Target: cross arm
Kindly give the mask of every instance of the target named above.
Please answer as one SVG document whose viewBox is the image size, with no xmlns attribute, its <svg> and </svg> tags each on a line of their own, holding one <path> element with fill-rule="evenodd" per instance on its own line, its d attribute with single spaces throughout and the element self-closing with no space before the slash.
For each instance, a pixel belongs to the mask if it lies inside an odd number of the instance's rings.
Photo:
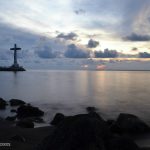
<svg viewBox="0 0 150 150">
<path fill-rule="evenodd" d="M 21 48 L 10 48 L 10 50 L 21 50 Z"/>
</svg>

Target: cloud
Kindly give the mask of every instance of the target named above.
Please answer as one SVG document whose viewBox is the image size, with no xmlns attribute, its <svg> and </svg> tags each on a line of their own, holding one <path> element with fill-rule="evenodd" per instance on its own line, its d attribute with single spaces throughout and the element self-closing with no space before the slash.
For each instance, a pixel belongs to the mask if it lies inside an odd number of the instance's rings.
<svg viewBox="0 0 150 150">
<path fill-rule="evenodd" d="M 86 11 L 82 9 L 77 9 L 79 10 L 75 10 L 74 13 L 78 15 L 85 14 Z"/>
<path fill-rule="evenodd" d="M 131 51 L 136 52 L 138 51 L 138 48 L 137 47 L 133 47 L 131 50 Z"/>
<path fill-rule="evenodd" d="M 0 55 L 0 60 L 10 60 L 11 59 L 10 55 L 11 57 L 10 53 L 6 52 L 8 53 L 4 52 L 1 52 Z"/>
<path fill-rule="evenodd" d="M 66 56 L 64 57 L 73 58 L 88 58 L 89 56 L 89 51 L 84 50 L 79 48 L 74 44 L 70 44 L 69 46 L 68 44 L 68 47 L 64 55 Z"/>
<path fill-rule="evenodd" d="M 54 0 L 48 1 L 50 0 L 37 0 L 36 2 L 32 0 L 31 1 L 27 0 L 26 1 L 22 0 L 13 0 L 13 5 L 9 5 L 9 0 L 0 1 L 0 14 L 1 20 L 5 21 L 17 26 L 26 28 L 31 30 L 35 32 L 45 32 L 51 29 L 58 30 L 62 29 L 63 32 L 72 31 L 76 28 L 81 29 L 86 29 L 91 32 L 96 29 L 103 30 L 110 32 L 114 32 L 118 35 L 120 32 L 129 33 L 133 32 L 134 28 L 133 27 L 133 23 L 136 22 L 139 24 L 137 21 L 138 15 L 145 13 L 143 8 L 145 5 L 149 6 L 150 2 L 149 0 L 144 0 L 144 2 L 140 0 L 127 0 L 123 1 L 117 0 L 102 0 L 93 0 L 95 1 L 87 0 L 77 0 L 73 1 L 69 0 L 57 0 L 59 1 Z M 139 17 L 138 21 L 139 20 L 143 21 L 143 17 Z M 73 11 L 78 15 L 73 15 L 72 12 Z M 87 14 L 83 15 L 79 15 L 85 13 L 85 9 Z M 145 28 L 146 27 L 140 25 L 139 29 L 141 27 Z M 125 34 L 120 34 L 123 35 Z"/>
<path fill-rule="evenodd" d="M 41 47 L 43 48 L 34 52 L 39 56 L 39 57 L 44 59 L 55 58 L 56 56 L 57 55 L 53 52 L 52 51 L 51 47 L 45 46 L 43 47 Z"/>
<path fill-rule="evenodd" d="M 22 48 L 22 50 L 18 52 L 18 58 L 21 59 L 26 60 L 30 60 L 34 61 L 35 60 L 49 58 L 53 58 L 57 56 L 59 57 L 60 53 L 62 55 L 66 49 L 67 47 L 64 41 L 62 42 L 61 43 L 60 39 L 45 36 L 43 32 L 43 35 L 32 33 L 29 31 L 18 28 L 13 26 L 9 24 L 0 23 L 0 34 L 1 32 L 0 39 L 0 46 L 1 44 L 0 51 L 0 60 L 6 60 L 10 61 L 11 64 L 13 60 L 13 52 L 9 49 L 14 46 L 14 43 L 17 43 L 18 46 Z"/>
<path fill-rule="evenodd" d="M 138 40 L 143 41 L 143 38 L 149 41 L 149 27 L 150 23 L 149 19 L 150 5 L 150 1 L 148 0 L 140 1 L 142 0 L 126 0 L 122 1 L 118 0 L 99 0 L 90 1 L 92 0 L 77 0 L 73 1 L 69 0 L 50 0 L 37 0 L 36 2 L 32 0 L 13 0 L 13 5 L 10 5 L 9 0 L 0 1 L 0 17 L 1 21 L 0 26 L 0 31 L 1 35 L 0 39 L 1 51 L 8 50 L 15 42 L 24 49 L 18 53 L 19 57 L 23 59 L 26 57 L 26 59 L 33 58 L 35 54 L 38 59 L 40 57 L 34 52 L 35 48 L 39 43 L 43 42 L 40 38 L 43 34 L 47 32 L 52 33 L 47 36 L 48 42 L 43 43 L 43 47 L 46 45 L 50 45 L 52 52 L 59 51 L 62 56 L 67 47 L 67 43 L 83 44 L 90 39 L 95 39 L 101 42 L 103 49 L 107 47 L 111 49 L 117 49 L 120 51 L 127 52 L 131 53 L 131 48 L 134 47 L 133 42 L 127 43 L 121 40 L 122 37 L 128 35 L 125 40 L 131 41 Z M 88 46 L 93 48 L 97 46 L 92 41 Z M 145 45 L 145 48 L 140 48 L 140 51 L 144 51 L 149 47 Z M 7 23 L 6 27 L 1 25 L 2 21 L 3 22 Z M 94 35 L 89 37 L 82 34 L 82 33 Z M 4 52 L 2 59 L 7 59 Z M 130 33 L 136 33 L 136 37 L 135 35 L 131 37 Z M 142 42 L 135 46 L 139 47 Z M 59 33 L 55 33 L 55 31 L 60 31 Z"/>
<path fill-rule="evenodd" d="M 105 49 L 104 52 L 100 51 L 95 51 L 94 53 L 96 58 L 113 58 L 118 57 L 118 52 L 115 50 L 113 50 Z"/>
<path fill-rule="evenodd" d="M 88 43 L 87 47 L 90 48 L 96 48 L 99 44 L 99 42 L 92 39 L 91 38 L 88 42 Z"/>
<path fill-rule="evenodd" d="M 81 15 L 79 19 L 81 20 L 80 23 L 81 27 L 90 31 L 90 32 L 95 30 L 98 31 L 106 31 L 104 36 L 110 37 L 110 33 L 115 36 L 119 38 L 118 39 L 125 35 L 132 33 L 133 32 L 138 33 L 140 33 L 136 31 L 137 27 L 138 27 L 139 32 L 145 28 L 149 30 L 150 29 L 146 27 L 146 24 L 149 26 L 150 25 L 145 22 L 145 18 L 143 21 L 143 17 L 145 17 L 145 15 L 149 15 L 149 11 L 148 13 L 147 10 L 148 8 L 150 10 L 149 4 L 150 6 L 150 1 L 148 0 L 144 0 L 144 2 L 140 0 L 127 0 L 123 1 L 117 0 L 106 0 L 94 0 L 94 2 L 89 0 L 76 0 L 78 1 L 74 1 L 74 7 L 79 9 L 82 5 L 82 9 L 86 10 L 86 13 L 84 17 Z M 114 40 L 113 36 L 110 38 Z M 147 6 L 147 8 L 144 7 Z M 103 40 L 102 37 L 101 40 Z"/>
<path fill-rule="evenodd" d="M 57 38 L 61 38 L 67 40 L 77 40 L 75 39 L 79 36 L 75 33 L 73 32 L 71 32 L 67 34 L 61 33 L 57 35 Z"/>
<path fill-rule="evenodd" d="M 23 30 L 19 28 L 17 28 L 9 24 L 1 23 L 0 24 L 0 34 L 1 32 L 0 40 L 1 49 L 2 47 L 5 48 L 10 48 L 11 45 L 12 47 L 14 43 L 18 43 L 20 45 L 18 46 L 23 46 L 25 49 L 30 47 L 30 46 L 34 45 L 35 41 L 39 38 L 39 35 Z"/>
<path fill-rule="evenodd" d="M 32 48 L 33 46 L 39 38 L 39 35 L 26 31 L 22 30 L 11 25 L 10 24 L 0 23 L 0 34 L 1 32 L 0 39 L 0 43 L 1 47 L 0 48 L 0 59 L 3 60 L 8 60 L 11 64 L 13 60 L 13 52 L 9 49 L 14 46 L 14 43 L 17 43 L 18 46 L 22 48 L 22 50 L 18 52 L 18 58 L 23 59 L 30 59 L 32 57 L 34 60 L 33 50 Z"/>
<path fill-rule="evenodd" d="M 144 52 L 140 52 L 139 55 L 140 58 L 150 58 L 150 53 Z"/>
<path fill-rule="evenodd" d="M 124 39 L 128 41 L 135 41 L 139 42 L 142 41 L 140 42 L 145 41 L 150 41 L 150 36 L 148 35 L 141 35 L 134 33 L 133 33 L 130 35 L 125 37 Z"/>
</svg>

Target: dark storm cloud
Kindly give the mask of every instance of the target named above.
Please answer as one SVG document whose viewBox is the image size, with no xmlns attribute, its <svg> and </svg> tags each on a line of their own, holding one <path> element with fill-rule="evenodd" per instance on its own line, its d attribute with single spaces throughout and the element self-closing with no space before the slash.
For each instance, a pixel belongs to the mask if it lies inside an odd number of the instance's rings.
<svg viewBox="0 0 150 150">
<path fill-rule="evenodd" d="M 136 42 L 140 41 L 138 42 L 143 41 L 150 41 L 150 36 L 148 35 L 141 35 L 134 33 L 133 33 L 130 35 L 125 37 L 124 39 L 130 41 L 138 41 Z"/>
<path fill-rule="evenodd" d="M 96 58 L 113 58 L 118 57 L 118 52 L 115 50 L 113 50 L 105 49 L 104 52 L 100 51 L 95 51 L 94 53 Z"/>
<path fill-rule="evenodd" d="M 52 58 L 56 57 L 56 51 L 60 51 L 63 52 L 66 48 L 66 46 L 64 42 L 63 43 L 58 39 L 52 38 L 50 39 L 42 35 L 32 33 L 26 30 L 24 30 L 20 28 L 13 27 L 12 25 L 8 24 L 0 23 L 0 45 L 0 60 L 10 60 L 12 63 L 13 53 L 14 52 L 10 51 L 10 48 L 14 46 L 14 43 L 18 44 L 16 45 L 22 48 L 22 50 L 18 52 L 18 58 L 28 60 L 30 59 L 34 61 L 34 59 L 43 58 Z M 51 45 L 51 49 L 50 47 Z"/>
<path fill-rule="evenodd" d="M 38 35 L 34 34 L 31 33 L 20 29 L 20 28 L 13 27 L 12 25 L 3 23 L 0 23 L 0 46 L 0 59 L 2 60 L 6 59 L 12 61 L 12 57 L 13 53 L 14 52 L 10 51 L 10 48 L 14 46 L 14 42 L 15 43 L 20 47 L 23 49 L 22 50 L 18 52 L 18 58 L 22 58 L 29 59 L 27 58 L 32 57 L 31 52 L 32 51 L 31 49 L 35 42 L 39 37 Z"/>
<path fill-rule="evenodd" d="M 99 42 L 95 40 L 91 39 L 88 41 L 88 43 L 87 47 L 90 48 L 96 48 L 99 44 Z"/>
<path fill-rule="evenodd" d="M 12 25 L 8 24 L 0 23 L 0 43 L 1 47 L 7 47 L 15 43 L 16 41 L 16 43 L 20 43 L 21 45 L 22 46 L 28 47 L 26 46 L 31 45 L 38 39 L 38 35 L 25 31 L 19 28 L 13 27 Z"/>
<path fill-rule="evenodd" d="M 45 46 L 43 47 L 41 47 L 43 48 L 36 51 L 35 52 L 38 56 L 39 57 L 44 59 L 55 58 L 56 56 L 57 55 L 53 52 L 52 51 L 51 47 Z"/>
<path fill-rule="evenodd" d="M 64 57 L 73 58 L 88 58 L 89 56 L 89 52 L 85 50 L 78 48 L 75 44 L 71 44 L 69 45 L 68 46 L 68 47 L 64 55 L 66 56 Z"/>
<path fill-rule="evenodd" d="M 67 34 L 61 33 L 57 35 L 57 38 L 61 38 L 67 40 L 77 40 L 75 39 L 79 36 L 75 33 L 73 32 L 71 32 Z"/>
</svg>

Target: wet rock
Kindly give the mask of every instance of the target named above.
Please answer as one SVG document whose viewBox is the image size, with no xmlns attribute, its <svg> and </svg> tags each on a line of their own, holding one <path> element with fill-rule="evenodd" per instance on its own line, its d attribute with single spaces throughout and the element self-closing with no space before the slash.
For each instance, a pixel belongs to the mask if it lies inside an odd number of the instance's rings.
<svg viewBox="0 0 150 150">
<path fill-rule="evenodd" d="M 140 150 L 140 148 L 135 144 L 133 140 L 126 137 L 112 137 L 112 138 L 106 141 L 105 144 L 106 150 Z"/>
<path fill-rule="evenodd" d="M 31 121 L 27 119 L 23 119 L 19 121 L 18 121 L 16 125 L 17 126 L 24 128 L 34 128 L 34 123 Z"/>
<path fill-rule="evenodd" d="M 54 117 L 50 124 L 53 125 L 57 125 L 62 121 L 64 120 L 65 116 L 61 113 L 57 113 Z"/>
<path fill-rule="evenodd" d="M 107 121 L 107 122 L 100 116 L 95 112 L 92 112 L 94 113 L 76 115 L 74 116 L 69 116 L 62 119 L 55 127 L 52 133 L 47 137 L 43 140 L 43 142 L 39 145 L 38 150 L 47 150 L 51 149 L 62 150 L 139 150 L 139 148 L 134 142 L 132 139 L 122 136 L 117 136 L 113 134 L 110 132 L 109 127 L 110 125 L 114 124 L 114 120 Z"/>
<path fill-rule="evenodd" d="M 123 134 L 123 131 L 120 127 L 116 122 L 113 122 L 110 126 L 110 130 L 112 133 L 120 135 Z"/>
<path fill-rule="evenodd" d="M 37 117 L 27 117 L 29 118 L 25 118 L 32 122 L 39 123 L 44 123 L 44 122 L 43 118 Z"/>
<path fill-rule="evenodd" d="M 44 112 L 37 107 L 34 107 L 30 105 L 25 106 L 27 105 L 23 105 L 21 106 L 17 109 L 17 116 L 18 118 L 33 117 L 39 117 L 44 115 Z"/>
<path fill-rule="evenodd" d="M 13 113 L 16 113 L 18 111 L 14 109 L 9 110 Z"/>
<path fill-rule="evenodd" d="M 106 121 L 109 126 L 110 126 L 115 123 L 115 120 L 110 119 Z"/>
<path fill-rule="evenodd" d="M 146 133 L 150 131 L 150 127 L 136 116 L 131 114 L 129 114 L 121 113 L 117 119 L 117 121 L 113 124 L 112 128 L 113 127 L 112 129 L 116 129 L 115 130 L 120 132 L 121 133 L 137 134 L 142 133 Z"/>
<path fill-rule="evenodd" d="M 44 123 L 45 121 L 44 122 L 43 118 L 38 117 L 34 117 L 33 120 L 33 122 L 40 123 Z"/>
<path fill-rule="evenodd" d="M 139 149 L 141 150 L 150 150 L 150 147 L 143 147 L 141 148 Z"/>
<path fill-rule="evenodd" d="M 17 117 L 15 116 L 8 116 L 8 118 L 7 116 L 5 120 L 10 121 L 15 121 Z"/>
<path fill-rule="evenodd" d="M 7 105 L 7 102 L 2 98 L 0 98 L 0 109 L 5 109 Z"/>
<path fill-rule="evenodd" d="M 24 137 L 20 135 L 16 135 L 12 136 L 9 140 L 14 141 L 21 142 L 25 143 L 23 142 L 27 142 L 26 141 L 25 137 Z"/>
<path fill-rule="evenodd" d="M 26 103 L 24 101 L 17 99 L 12 99 L 9 101 L 11 106 L 17 106 L 24 105 Z"/>
<path fill-rule="evenodd" d="M 79 115 L 67 117 L 57 125 L 55 130 L 54 131 L 50 136 L 45 139 L 39 148 L 39 150 L 47 150 L 51 149 L 60 150 L 58 149 L 65 150 L 104 150 L 104 144 L 103 140 L 107 137 L 109 136 L 109 131 L 106 123 L 100 116 L 99 118 L 97 113 L 97 115 L 82 114 L 80 115 Z"/>
</svg>

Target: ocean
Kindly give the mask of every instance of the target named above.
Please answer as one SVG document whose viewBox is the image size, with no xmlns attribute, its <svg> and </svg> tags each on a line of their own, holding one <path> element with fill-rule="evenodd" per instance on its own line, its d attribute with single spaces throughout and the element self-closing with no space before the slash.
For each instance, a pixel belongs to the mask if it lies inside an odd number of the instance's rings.
<svg viewBox="0 0 150 150">
<path fill-rule="evenodd" d="M 55 114 L 55 113 L 60 112 L 66 115 L 72 115 L 80 113 L 86 113 L 86 107 L 91 106 L 95 106 L 98 110 L 101 115 L 102 116 L 108 119 L 113 119 L 117 117 L 121 112 L 128 113 L 133 113 L 141 118 L 149 124 L 150 124 L 150 72 L 148 71 L 100 71 L 62 70 L 29 70 L 25 72 L 19 72 L 15 73 L 11 72 L 0 72 L 0 97 L 9 100 L 13 98 L 21 99 L 28 103 L 30 103 L 34 106 L 37 106 L 42 109 L 45 113 L 44 118 L 48 124 Z M 8 111 L 0 111 L 0 116 L 5 117 L 12 114 Z"/>
</svg>

